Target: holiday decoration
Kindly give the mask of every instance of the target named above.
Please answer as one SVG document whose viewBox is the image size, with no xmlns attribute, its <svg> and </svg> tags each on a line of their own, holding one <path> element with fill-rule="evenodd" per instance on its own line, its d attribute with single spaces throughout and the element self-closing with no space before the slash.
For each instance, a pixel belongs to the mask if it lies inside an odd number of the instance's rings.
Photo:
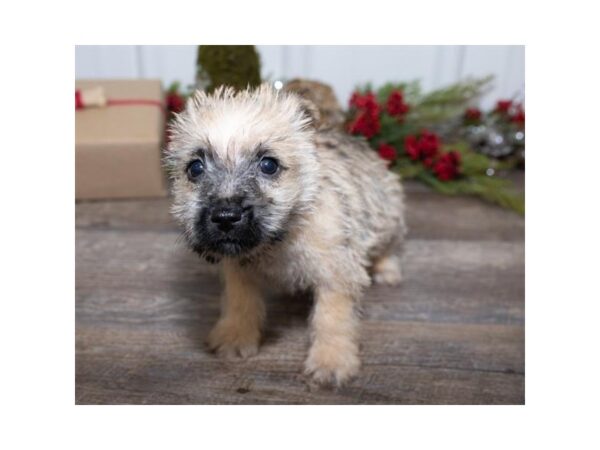
<svg viewBox="0 0 600 450">
<path fill-rule="evenodd" d="M 502 159 L 512 158 L 519 166 L 524 166 L 525 114 L 522 104 L 507 100 L 499 100 L 494 109 L 486 114 L 475 108 L 469 108 L 464 112 L 461 134 L 474 150 L 493 158 Z"/>
<path fill-rule="evenodd" d="M 203 45 L 198 47 L 197 66 L 197 88 L 211 92 L 218 86 L 225 85 L 241 90 L 249 86 L 256 87 L 261 83 L 260 70 L 260 58 L 254 46 L 250 45 Z"/>
<path fill-rule="evenodd" d="M 397 117 L 402 119 L 409 110 L 409 106 L 404 101 L 402 91 L 398 90 L 393 90 L 390 94 L 387 100 L 386 105 L 386 110 L 389 115 L 393 117 Z"/>
<path fill-rule="evenodd" d="M 98 85 L 83 89 L 75 89 L 75 109 L 78 110 L 88 108 L 99 108 L 109 106 L 122 106 L 145 105 L 149 105 L 156 106 L 162 109 L 164 104 L 161 100 L 138 98 L 112 98 L 108 99 L 105 94 L 104 88 Z"/>
<path fill-rule="evenodd" d="M 378 148 L 378 153 L 381 158 L 388 161 L 388 164 L 391 165 L 397 158 L 397 153 L 396 149 L 392 146 L 388 144 L 384 143 L 381 143 Z"/>
<path fill-rule="evenodd" d="M 418 161 L 422 161 L 426 167 L 432 167 L 434 160 L 438 155 L 441 143 L 439 137 L 435 134 L 423 129 L 418 136 L 412 135 L 407 136 L 404 141 L 404 147 L 407 155 L 413 160 Z"/>
<path fill-rule="evenodd" d="M 184 110 L 185 104 L 185 97 L 179 91 L 179 84 L 177 83 L 172 85 L 167 92 L 166 99 L 166 107 L 168 112 L 173 113 L 179 113 Z"/>
<path fill-rule="evenodd" d="M 105 106 L 107 102 L 104 90 L 101 86 L 96 86 L 83 90 L 75 90 L 75 110 L 83 109 L 89 107 L 101 107 Z"/>
<path fill-rule="evenodd" d="M 350 105 L 356 107 L 359 111 L 354 120 L 349 126 L 349 131 L 353 134 L 362 134 L 369 140 L 379 133 L 381 129 L 380 114 L 380 109 L 373 94 L 369 93 L 363 96 L 356 94 L 350 99 Z"/>
<path fill-rule="evenodd" d="M 161 148 L 164 140 L 165 118 L 162 87 L 159 80 L 77 80 L 76 85 L 75 144 L 75 160 L 76 168 L 75 191 L 77 199 L 100 199 L 157 197 L 166 196 L 166 186 L 161 163 Z"/>
<path fill-rule="evenodd" d="M 514 164 L 496 160 L 478 152 L 476 136 L 487 144 L 492 141 L 497 149 L 508 152 L 504 147 L 510 147 L 512 152 L 517 142 L 523 142 L 524 113 L 522 106 L 506 101 L 499 102 L 490 116 L 498 125 L 515 132 L 511 140 L 506 137 L 504 128 L 496 134 L 483 122 L 489 118 L 478 109 L 470 106 L 486 89 L 492 78 L 478 80 L 468 80 L 424 95 L 418 82 L 385 85 L 376 91 L 369 85 L 354 92 L 350 99 L 346 128 L 349 133 L 364 137 L 392 169 L 409 178 L 420 180 L 439 192 L 450 195 L 459 194 L 471 194 L 524 214 L 524 198 L 513 190 L 509 181 L 497 176 L 498 171 L 509 168 Z"/>
<path fill-rule="evenodd" d="M 477 124 L 480 122 L 482 114 L 480 110 L 477 108 L 468 108 L 465 112 L 464 116 L 464 120 L 466 124 Z"/>
</svg>

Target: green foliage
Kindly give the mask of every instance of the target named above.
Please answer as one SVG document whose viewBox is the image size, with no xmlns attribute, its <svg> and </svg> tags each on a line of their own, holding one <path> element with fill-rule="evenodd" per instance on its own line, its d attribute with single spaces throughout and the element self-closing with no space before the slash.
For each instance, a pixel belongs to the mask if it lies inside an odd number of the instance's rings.
<svg viewBox="0 0 600 450">
<path fill-rule="evenodd" d="M 502 169 L 503 165 L 470 150 L 466 144 L 460 143 L 452 146 L 452 150 L 458 151 L 461 155 L 461 174 L 459 178 L 449 181 L 441 181 L 429 170 L 419 162 L 412 161 L 407 156 L 400 156 L 393 167 L 404 179 L 416 179 L 431 187 L 436 191 L 445 195 L 473 195 L 506 208 L 514 210 L 520 214 L 524 214 L 525 208 L 524 195 L 515 191 L 510 181 L 496 176 L 488 176 L 485 171 L 489 168 Z"/>
<path fill-rule="evenodd" d="M 471 150 L 465 142 L 452 144 L 452 150 L 458 151 L 461 156 L 461 172 L 465 175 L 472 176 L 476 176 L 484 174 L 488 168 L 496 168 L 494 161 L 484 155 L 475 152 Z"/>
<path fill-rule="evenodd" d="M 523 196 L 513 191 L 508 180 L 482 175 L 465 177 L 449 182 L 442 182 L 429 172 L 424 172 L 419 175 L 419 179 L 434 188 L 436 191 L 446 195 L 474 195 L 490 202 L 506 208 L 512 209 L 520 214 L 524 214 L 525 210 L 524 200 Z"/>
<path fill-rule="evenodd" d="M 199 85 L 206 85 L 207 91 L 211 92 L 217 87 L 223 85 L 230 86 L 239 90 L 244 89 L 248 86 L 255 87 L 261 83 L 260 72 L 260 61 L 259 56 L 254 46 L 250 45 L 204 45 L 199 46 L 197 59 L 197 80 Z"/>
<path fill-rule="evenodd" d="M 416 164 L 409 159 L 405 157 L 401 157 L 395 162 L 394 169 L 401 175 L 403 179 L 419 178 L 420 174 L 426 171 L 424 165 Z"/>
<path fill-rule="evenodd" d="M 456 83 L 444 88 L 433 91 L 423 97 L 419 103 L 421 108 L 430 106 L 434 107 L 445 106 L 459 106 L 461 109 L 459 113 L 464 112 L 464 107 L 466 103 L 482 95 L 489 86 L 494 76 L 488 76 L 480 79 L 468 79 Z"/>
<path fill-rule="evenodd" d="M 393 90 L 399 90 L 403 92 L 404 100 L 411 105 L 418 104 L 422 97 L 422 92 L 419 80 L 413 80 L 415 81 L 400 83 L 387 83 L 377 90 L 376 96 L 379 103 L 384 105 Z"/>
<path fill-rule="evenodd" d="M 372 139 L 372 145 L 377 146 L 383 142 L 387 143 L 396 147 L 397 148 L 402 148 L 406 136 L 417 133 L 421 129 L 412 122 L 404 123 L 400 126 L 399 120 L 386 114 L 385 114 L 380 117 L 381 129 L 380 133 Z"/>
<path fill-rule="evenodd" d="M 181 83 L 178 81 L 173 81 L 169 86 L 167 89 L 167 93 L 172 94 L 180 94 L 181 88 Z"/>
<path fill-rule="evenodd" d="M 413 161 L 405 154 L 404 141 L 408 135 L 416 135 L 423 129 L 434 129 L 438 126 L 445 124 L 462 116 L 466 108 L 476 101 L 489 87 L 493 77 L 490 76 L 478 79 L 468 79 L 426 94 L 423 93 L 419 81 L 404 83 L 387 83 L 375 91 L 369 83 L 356 89 L 359 93 L 374 92 L 379 105 L 385 105 L 388 98 L 394 89 L 402 91 L 405 102 L 410 105 L 410 110 L 401 120 L 384 113 L 380 115 L 381 131 L 368 142 L 376 149 L 382 142 L 394 146 L 398 152 L 398 157 L 392 168 L 406 179 L 416 179 L 445 195 L 473 195 L 524 215 L 524 195 L 515 191 L 510 181 L 496 176 L 487 176 L 486 171 L 491 168 L 498 170 L 513 167 L 510 162 L 499 162 L 474 151 L 464 142 L 455 143 L 442 149 L 443 152 L 456 151 L 460 153 L 460 175 L 453 180 L 442 181 L 420 161 Z"/>
<path fill-rule="evenodd" d="M 401 83 L 387 83 L 375 91 L 378 102 L 384 104 L 392 91 L 399 90 L 403 92 L 405 101 L 410 104 L 411 108 L 405 119 L 405 123 L 415 129 L 426 127 L 433 127 L 463 114 L 466 108 L 489 89 L 494 76 L 488 76 L 481 78 L 470 78 L 440 89 L 424 94 L 418 80 Z M 360 93 L 374 91 L 370 84 L 366 84 L 357 88 Z"/>
<path fill-rule="evenodd" d="M 490 76 L 479 79 L 469 79 L 454 84 L 445 88 L 434 91 L 425 95 L 418 101 L 414 104 L 411 119 L 422 126 L 434 126 L 459 116 L 463 114 L 468 105 L 482 95 L 489 86 L 493 78 Z"/>
</svg>

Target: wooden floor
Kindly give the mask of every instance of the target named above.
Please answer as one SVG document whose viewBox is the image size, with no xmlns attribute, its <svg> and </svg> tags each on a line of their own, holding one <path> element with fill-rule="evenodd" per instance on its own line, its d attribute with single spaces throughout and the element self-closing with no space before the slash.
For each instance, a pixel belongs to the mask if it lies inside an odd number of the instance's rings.
<svg viewBox="0 0 600 450">
<path fill-rule="evenodd" d="M 405 282 L 398 288 L 374 286 L 365 293 L 361 338 L 362 374 L 348 386 L 337 390 L 308 390 L 300 371 L 308 346 L 306 325 L 310 304 L 306 298 L 282 298 L 269 300 L 267 334 L 260 355 L 243 362 L 222 362 L 203 348 L 203 339 L 218 316 L 219 279 L 214 267 L 202 262 L 178 241 L 178 231 L 168 214 L 168 200 L 125 201 L 77 203 L 76 210 L 76 403 L 84 404 L 524 404 L 524 219 L 516 214 L 469 198 L 444 197 L 407 183 L 409 238 L 404 259 Z"/>
</svg>

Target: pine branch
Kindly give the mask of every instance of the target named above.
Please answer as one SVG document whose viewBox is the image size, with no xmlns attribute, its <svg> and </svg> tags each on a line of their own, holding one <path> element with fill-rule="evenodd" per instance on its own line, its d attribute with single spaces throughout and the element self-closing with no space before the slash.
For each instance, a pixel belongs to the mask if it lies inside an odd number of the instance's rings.
<svg viewBox="0 0 600 450">
<path fill-rule="evenodd" d="M 368 142 L 376 149 L 381 143 L 393 145 L 398 150 L 398 158 L 393 168 L 397 172 L 405 179 L 416 179 L 445 195 L 470 195 L 477 196 L 487 201 L 515 211 L 524 215 L 524 195 L 516 192 L 510 181 L 485 174 L 489 168 L 498 169 L 513 167 L 514 163 L 510 161 L 500 162 L 472 150 L 465 141 L 443 146 L 444 153 L 456 149 L 460 154 L 460 177 L 454 180 L 444 181 L 439 180 L 430 169 L 426 168 L 420 161 L 413 161 L 405 155 L 404 142 L 406 136 L 418 134 L 424 128 L 431 128 L 460 119 L 466 108 L 471 104 L 489 88 L 493 77 L 490 76 L 478 79 L 469 79 L 426 94 L 422 93 L 419 81 L 414 81 L 407 83 L 387 83 L 375 92 L 379 104 L 383 107 L 393 90 L 401 90 L 405 100 L 410 106 L 409 113 L 400 120 L 385 113 L 380 115 L 381 131 Z M 371 84 L 358 89 L 362 94 L 373 91 Z"/>
<path fill-rule="evenodd" d="M 517 193 L 511 188 L 508 180 L 492 177 L 484 176 L 474 176 L 451 181 L 444 182 L 437 179 L 434 175 L 429 172 L 421 172 L 417 177 L 422 181 L 441 193 L 447 195 L 475 195 L 497 205 L 514 210 L 523 216 L 525 212 L 525 205 L 523 195 Z"/>
</svg>

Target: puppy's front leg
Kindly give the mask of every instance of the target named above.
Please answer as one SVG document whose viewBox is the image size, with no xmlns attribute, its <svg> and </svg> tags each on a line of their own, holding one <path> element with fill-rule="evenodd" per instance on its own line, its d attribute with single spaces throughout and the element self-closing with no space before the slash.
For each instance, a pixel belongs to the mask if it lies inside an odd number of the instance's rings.
<svg viewBox="0 0 600 450">
<path fill-rule="evenodd" d="M 358 319 L 354 310 L 354 301 L 350 295 L 328 290 L 316 290 L 315 295 L 315 304 L 312 316 L 312 343 L 305 366 L 306 373 L 312 376 L 314 380 L 321 384 L 334 383 L 338 385 L 342 384 L 357 373 L 360 365 L 357 339 Z"/>
<path fill-rule="evenodd" d="M 222 297 L 222 304 L 221 317 L 210 333 L 208 339 L 208 345 L 211 350 L 216 351 L 219 355 L 231 358 L 239 357 L 246 358 L 257 354 L 265 315 L 264 304 L 259 287 L 250 274 L 236 263 L 236 262 L 224 262 L 225 290 Z"/>
</svg>

